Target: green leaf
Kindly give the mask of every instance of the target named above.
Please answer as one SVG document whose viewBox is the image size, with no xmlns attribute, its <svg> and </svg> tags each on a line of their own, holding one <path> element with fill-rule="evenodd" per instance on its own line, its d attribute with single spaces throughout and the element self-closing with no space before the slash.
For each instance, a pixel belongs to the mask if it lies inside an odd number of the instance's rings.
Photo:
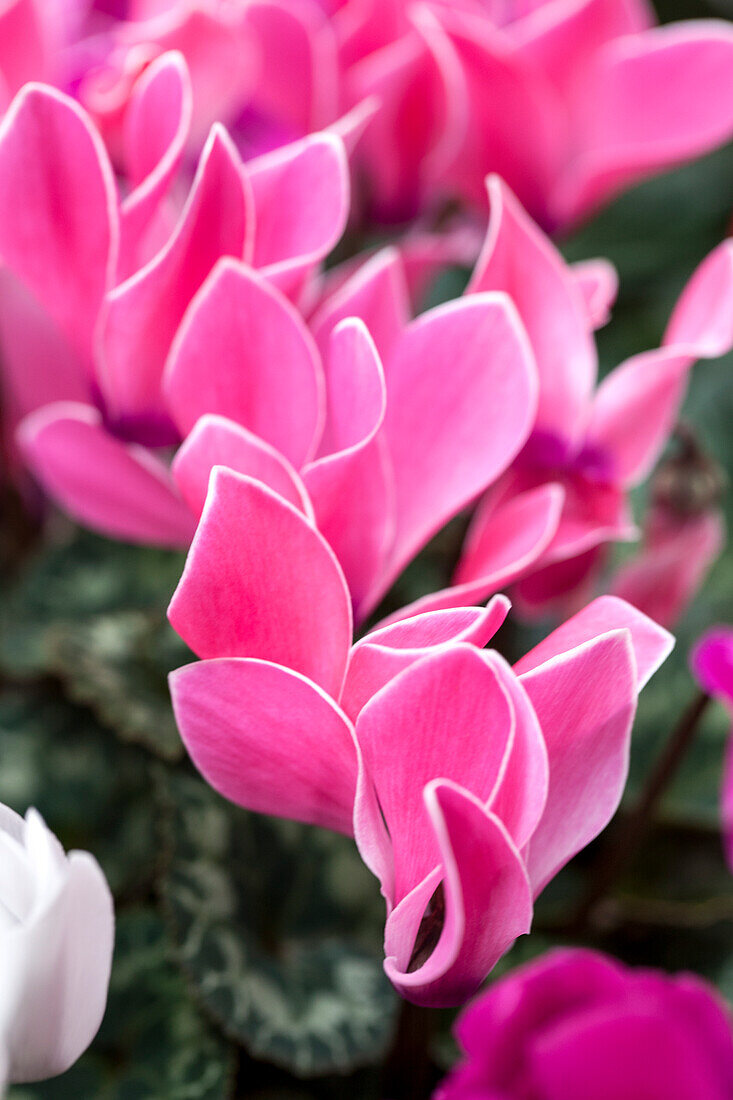
<svg viewBox="0 0 733 1100">
<path fill-rule="evenodd" d="M 143 908 L 122 914 L 117 921 L 115 951 L 107 1008 L 102 1027 L 91 1048 L 70 1071 L 53 1081 L 12 1089 L 8 1100 L 78 1100 L 82 1097 L 97 1100 L 225 1100 L 233 1095 L 237 1053 L 219 1036 L 194 1005 L 179 970 L 168 957 L 164 924 L 154 911 Z"/>
<path fill-rule="evenodd" d="M 384 975 L 377 950 L 383 917 L 375 884 L 361 863 L 350 840 L 330 833 L 247 813 L 226 803 L 197 778 L 169 774 L 165 779 L 169 816 L 170 863 L 161 882 L 178 956 L 201 1001 L 227 1034 L 242 1043 L 254 1057 L 265 1059 L 302 1077 L 343 1071 L 378 1060 L 388 1046 L 393 1030 L 396 999 Z"/>
<path fill-rule="evenodd" d="M 157 857 L 154 844 L 153 789 L 147 756 L 134 749 L 122 746 L 86 712 L 67 703 L 52 686 L 5 690 L 0 699 L 0 800 L 23 815 L 29 806 L 36 806 L 65 847 L 91 850 L 104 869 L 114 894 L 134 894 L 147 889 L 152 880 Z"/>
</svg>

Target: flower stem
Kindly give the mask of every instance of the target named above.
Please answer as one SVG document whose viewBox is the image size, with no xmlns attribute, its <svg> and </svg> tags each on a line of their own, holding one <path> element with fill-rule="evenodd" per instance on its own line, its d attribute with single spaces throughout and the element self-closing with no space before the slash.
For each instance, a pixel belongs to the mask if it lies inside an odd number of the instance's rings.
<svg viewBox="0 0 733 1100">
<path fill-rule="evenodd" d="M 394 1043 L 384 1065 L 382 1095 L 397 1100 L 428 1100 L 435 1084 L 435 1070 L 429 1054 L 429 1048 L 437 1017 L 437 1011 L 416 1006 L 407 1001 L 403 1001 L 400 1009 Z"/>
</svg>

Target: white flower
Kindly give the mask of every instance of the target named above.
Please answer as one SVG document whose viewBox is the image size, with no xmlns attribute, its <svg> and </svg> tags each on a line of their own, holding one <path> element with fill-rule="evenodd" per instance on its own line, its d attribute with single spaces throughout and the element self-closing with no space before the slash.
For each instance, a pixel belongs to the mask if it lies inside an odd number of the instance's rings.
<svg viewBox="0 0 733 1100">
<path fill-rule="evenodd" d="M 35 810 L 28 810 L 25 820 L 0 803 L 0 1095 L 5 1084 L 40 1080 L 60 1074 L 70 1067 L 89 1045 L 100 1025 L 106 1004 L 114 937 L 114 915 L 112 899 L 106 880 L 94 857 L 84 852 L 66 853 Z"/>
</svg>

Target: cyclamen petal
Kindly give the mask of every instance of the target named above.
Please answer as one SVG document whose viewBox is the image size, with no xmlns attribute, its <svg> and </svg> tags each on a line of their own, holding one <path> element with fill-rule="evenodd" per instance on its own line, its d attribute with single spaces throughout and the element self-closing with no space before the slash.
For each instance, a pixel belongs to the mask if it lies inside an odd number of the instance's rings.
<svg viewBox="0 0 733 1100">
<path fill-rule="evenodd" d="M 114 290 L 107 297 L 99 345 L 100 383 L 113 420 L 158 434 L 170 422 L 160 394 L 162 373 L 172 340 L 190 302 L 219 258 L 228 255 L 240 258 L 246 253 L 251 223 L 250 203 L 235 149 L 223 128 L 213 128 L 201 156 L 188 200 L 172 237 L 163 250 L 144 268 Z"/>
<path fill-rule="evenodd" d="M 89 406 L 70 402 L 60 402 L 43 407 L 27 417 L 19 427 L 18 442 L 29 467 L 50 494 L 76 519 L 96 530 L 115 538 L 175 548 L 187 548 L 195 528 L 194 517 L 178 494 L 165 465 L 150 452 L 137 445 L 123 443 L 108 432 L 97 410 Z"/>
<path fill-rule="evenodd" d="M 346 582 L 330 547 L 300 512 L 263 485 L 219 466 L 213 470 L 206 504 L 180 581 L 169 607 L 170 623 L 200 657 L 253 657 L 283 665 L 308 677 L 337 699 L 340 693 L 347 662 L 352 630 L 351 606 Z"/>
<path fill-rule="evenodd" d="M 231 258 L 219 261 L 190 304 L 175 339 L 165 370 L 164 387 L 168 406 L 181 433 L 185 435 L 203 414 L 216 414 L 235 421 L 279 450 L 297 468 L 313 456 L 322 430 L 325 398 L 322 366 L 309 332 L 289 302 L 258 273 Z"/>
<path fill-rule="evenodd" d="M 184 499 L 196 518 L 200 516 L 207 496 L 211 471 L 216 466 L 223 466 L 263 483 L 313 520 L 313 508 L 304 485 L 294 468 L 277 450 L 239 424 L 218 415 L 208 414 L 199 419 L 178 450 L 172 462 L 171 473 Z"/>
<path fill-rule="evenodd" d="M 30 290 L 83 357 L 90 358 L 93 332 L 102 300 L 113 279 L 119 233 L 116 190 L 111 166 L 99 136 L 75 101 L 49 87 L 27 83 L 0 123 L 0 258 Z"/>
<path fill-rule="evenodd" d="M 408 898 L 388 918 L 385 940 L 385 972 L 401 994 L 412 1002 L 437 1007 L 462 1004 L 475 990 L 517 937 L 529 931 L 532 917 L 532 895 L 522 860 L 500 821 L 473 796 L 452 782 L 435 781 L 425 789 L 425 802 L 440 846 L 445 896 L 445 920 L 439 942 L 424 964 L 408 972 L 410 957 L 402 945 L 413 943 L 424 908 L 407 909 Z M 392 955 L 392 944 L 405 920 L 409 926 L 399 937 L 403 949 L 399 956 Z M 485 919 L 490 907 L 493 918 Z"/>
<path fill-rule="evenodd" d="M 205 779 L 222 795 L 251 810 L 291 818 L 351 834 L 357 770 L 357 754 L 349 722 L 329 696 L 315 684 L 294 671 L 265 661 L 235 658 L 194 663 L 172 673 L 170 683 L 175 716 L 188 753 Z"/>
</svg>

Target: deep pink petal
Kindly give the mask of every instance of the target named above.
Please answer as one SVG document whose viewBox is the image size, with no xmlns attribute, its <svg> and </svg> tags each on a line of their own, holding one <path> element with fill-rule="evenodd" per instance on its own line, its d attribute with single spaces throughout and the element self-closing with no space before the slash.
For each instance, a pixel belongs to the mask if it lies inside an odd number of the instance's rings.
<svg viewBox="0 0 733 1100">
<path fill-rule="evenodd" d="M 603 829 L 618 808 L 627 775 L 631 728 L 636 706 L 636 667 L 630 632 L 620 629 L 592 640 L 522 675 L 521 680 L 535 710 L 547 748 L 549 761 L 549 789 L 544 814 L 529 843 L 528 869 L 536 895 L 559 869 Z"/>
<path fill-rule="evenodd" d="M 699 639 L 690 656 L 691 669 L 703 690 L 726 701 L 729 705 L 733 706 L 733 628 L 726 626 L 718 626 L 709 630 Z"/>
<path fill-rule="evenodd" d="M 540 389 L 535 432 L 556 441 L 562 452 L 572 450 L 584 428 L 597 370 L 597 356 L 587 312 L 577 281 L 552 243 L 530 219 L 509 189 L 496 175 L 487 180 L 490 208 L 490 221 L 485 243 L 469 286 L 469 292 L 503 290 L 512 298 L 528 333 L 536 360 Z"/>
<path fill-rule="evenodd" d="M 345 580 L 330 548 L 302 514 L 265 486 L 219 466 L 212 474 L 208 496 L 183 574 L 169 607 L 170 623 L 200 657 L 238 656 L 263 658 L 302 673 L 337 698 L 342 686 L 351 638 L 351 608 Z"/>
<path fill-rule="evenodd" d="M 393 481 L 386 441 L 380 430 L 384 418 L 386 394 L 382 365 L 372 340 L 362 322 L 353 318 L 341 323 L 334 331 L 326 364 L 328 406 L 325 430 L 321 445 L 322 457 L 303 470 L 303 480 L 311 498 L 318 528 L 332 547 L 344 571 L 357 615 L 379 579 L 394 533 L 394 506 Z"/>
<path fill-rule="evenodd" d="M 238 424 L 218 415 L 207 414 L 198 421 L 177 452 L 172 464 L 171 471 L 183 498 L 198 519 L 200 515 L 207 495 L 210 475 L 214 466 L 224 466 L 265 484 L 312 520 L 313 510 L 305 488 L 297 472 L 283 456 L 271 446 Z"/>
<path fill-rule="evenodd" d="M 188 546 L 194 531 L 194 520 L 188 508 L 178 495 L 165 466 L 152 454 L 140 446 L 123 444 L 106 430 L 96 409 L 86 405 L 61 402 L 33 412 L 19 427 L 19 442 L 27 463 L 49 493 L 77 520 L 112 537 L 179 548 Z"/>
<path fill-rule="evenodd" d="M 500 780 L 514 736 L 515 720 L 513 706 L 495 666 L 476 648 L 463 644 L 441 649 L 404 669 L 363 707 L 357 719 L 357 738 L 362 752 L 365 771 L 372 778 L 394 852 L 394 904 L 407 895 L 439 861 L 439 852 L 422 800 L 423 787 L 434 778 L 443 777 L 469 787 L 484 802 L 488 802 Z"/>
<path fill-rule="evenodd" d="M 111 166 L 99 136 L 77 103 L 51 88 L 28 83 L 14 101 L 0 125 L 0 259 L 23 281 L 82 355 L 89 357 L 93 332 L 102 299 L 113 275 L 118 238 L 117 197 Z"/>
<path fill-rule="evenodd" d="M 181 160 L 190 130 L 192 114 L 192 95 L 189 75 L 184 59 L 179 53 L 171 52 L 160 57 L 145 70 L 134 86 L 123 122 L 124 163 L 132 189 L 122 202 L 120 255 L 118 263 L 118 280 L 127 278 L 140 266 L 145 235 L 171 185 Z"/>
<path fill-rule="evenodd" d="M 437 1007 L 460 1004 L 472 995 L 502 955 L 518 936 L 528 932 L 532 921 L 532 896 L 523 862 L 499 820 L 466 791 L 452 783 L 438 780 L 425 789 L 425 803 L 440 850 L 444 874 L 445 920 L 439 942 L 427 960 L 413 972 L 407 971 L 422 913 L 419 906 L 424 900 L 417 889 L 417 906 L 409 896 L 389 917 L 385 933 L 385 972 L 401 994 L 413 1002 Z"/>
<path fill-rule="evenodd" d="M 514 667 L 517 674 L 522 675 L 605 633 L 626 628 L 630 633 L 636 661 L 637 688 L 641 690 L 671 652 L 675 641 L 668 632 L 629 604 L 615 596 L 601 596 L 560 626 L 518 661 Z"/>
<path fill-rule="evenodd" d="M 422 315 L 406 329 L 386 364 L 388 398 L 385 425 L 395 477 L 397 532 L 385 588 L 429 537 L 503 472 L 521 448 L 532 426 L 536 396 L 536 380 L 533 361 L 522 326 L 509 300 L 502 295 L 481 294 L 446 304 Z"/>
<path fill-rule="evenodd" d="M 555 196 L 556 217 L 563 222 L 584 217 L 632 182 L 705 153 L 726 141 L 733 132 L 733 28 L 721 20 L 692 20 L 618 38 L 597 53 L 592 71 L 578 93 L 573 142 L 582 152 L 569 169 Z"/>
<path fill-rule="evenodd" d="M 173 235 L 166 247 L 145 267 L 108 295 L 99 351 L 101 360 L 100 381 L 112 417 L 126 424 L 166 423 L 167 415 L 160 392 L 163 369 L 172 340 L 190 302 L 219 258 L 228 255 L 240 258 L 245 253 L 248 228 L 251 224 L 246 191 L 236 153 L 224 129 L 215 125 L 204 148 L 189 196 Z"/>
<path fill-rule="evenodd" d="M 223 259 L 215 267 L 189 306 L 176 337 L 166 366 L 164 384 L 168 407 L 181 433 L 185 435 L 203 414 L 216 413 L 240 424 L 275 447 L 297 467 L 313 455 L 322 427 L 324 394 L 321 363 L 309 332 L 290 303 L 256 271 L 232 259 Z"/>
<path fill-rule="evenodd" d="M 286 295 L 293 298 L 299 293 L 306 275 L 331 251 L 342 235 L 348 215 L 350 196 L 348 166 L 343 142 L 333 134 L 319 133 L 249 162 L 245 171 L 253 189 L 256 225 L 253 262 Z"/>
<path fill-rule="evenodd" d="M 464 642 L 482 648 L 500 627 L 509 610 L 509 601 L 503 596 L 495 596 L 486 608 L 472 607 L 460 607 L 421 614 L 369 632 L 352 647 L 340 706 L 354 722 L 359 712 L 372 696 L 401 671 L 428 654 L 433 647 Z"/>
<path fill-rule="evenodd" d="M 265 661 L 231 658 L 196 662 L 178 670 L 169 677 L 175 717 L 183 740 L 193 761 L 208 783 L 226 798 L 253 811 L 294 819 L 351 834 L 357 763 L 352 727 L 331 698 L 318 686 L 292 670 Z"/>
</svg>

